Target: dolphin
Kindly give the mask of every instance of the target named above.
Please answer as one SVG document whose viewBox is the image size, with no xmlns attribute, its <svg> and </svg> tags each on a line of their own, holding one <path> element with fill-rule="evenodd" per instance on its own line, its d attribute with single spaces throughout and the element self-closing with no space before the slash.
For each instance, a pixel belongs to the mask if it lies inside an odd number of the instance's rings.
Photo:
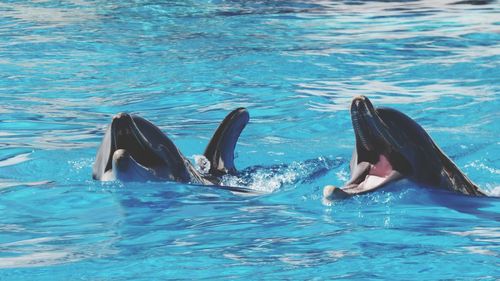
<svg viewBox="0 0 500 281">
<path fill-rule="evenodd" d="M 227 115 L 218 127 L 206 148 L 204 155 L 207 159 L 208 173 L 204 174 L 198 171 L 193 165 L 180 151 L 170 139 L 157 127 L 147 120 L 138 116 L 125 113 L 120 113 L 114 116 L 111 123 L 108 127 L 97 153 L 93 168 L 93 179 L 105 181 L 109 180 L 132 181 L 169 181 L 205 185 L 219 185 L 224 175 L 237 173 L 234 163 L 234 150 L 239 137 L 249 120 L 249 112 L 244 108 L 237 108 Z M 244 188 L 231 187 L 231 190 L 246 192 Z"/>
<path fill-rule="evenodd" d="M 340 199 L 360 194 L 371 192 L 383 187 L 392 182 L 405 178 L 420 185 L 466 195 L 479 196 L 486 196 L 485 192 L 479 189 L 467 176 L 463 174 L 453 161 L 442 151 L 423 128 L 412 119 L 398 110 L 383 107 L 375 108 L 366 96 L 358 96 L 353 99 L 350 110 L 352 122 L 355 134 L 356 144 L 350 164 L 351 174 L 350 180 L 341 188 L 329 185 L 324 188 L 323 193 L 325 199 Z"/>
</svg>

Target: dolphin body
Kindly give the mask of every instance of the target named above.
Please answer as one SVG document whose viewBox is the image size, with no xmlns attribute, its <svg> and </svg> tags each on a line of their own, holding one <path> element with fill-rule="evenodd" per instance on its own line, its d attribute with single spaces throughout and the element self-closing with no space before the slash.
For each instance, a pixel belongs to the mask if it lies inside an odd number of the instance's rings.
<svg viewBox="0 0 500 281">
<path fill-rule="evenodd" d="M 442 151 L 423 128 L 408 116 L 394 109 L 388 108 L 374 108 L 368 97 L 360 96 L 354 98 L 351 105 L 351 117 L 356 139 L 356 144 L 350 164 L 351 172 L 351 178 L 342 189 L 332 186 L 325 186 L 323 196 L 327 199 L 340 199 L 373 191 L 399 179 L 406 178 L 420 185 L 446 190 L 465 195 L 482 196 L 487 195 L 467 178 L 452 161 Z"/>
<path fill-rule="evenodd" d="M 204 185 L 219 185 L 223 175 L 237 173 L 234 163 L 234 150 L 239 137 L 249 120 L 249 112 L 244 108 L 237 108 L 224 118 L 206 148 L 204 154 L 209 163 L 210 167 L 207 174 L 200 173 L 165 134 L 157 127 L 145 119 L 138 116 L 121 113 L 114 116 L 104 136 L 97 153 L 93 168 L 93 179 L 97 180 L 146 181 L 171 181 Z M 228 187 L 226 189 L 242 192 L 247 192 L 246 188 Z"/>
</svg>

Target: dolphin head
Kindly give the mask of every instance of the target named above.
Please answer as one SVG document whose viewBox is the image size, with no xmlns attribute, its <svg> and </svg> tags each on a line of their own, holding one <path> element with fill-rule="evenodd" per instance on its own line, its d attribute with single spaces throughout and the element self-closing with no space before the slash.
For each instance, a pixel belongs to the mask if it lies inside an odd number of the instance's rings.
<svg viewBox="0 0 500 281">
<path fill-rule="evenodd" d="M 121 179 L 137 181 L 160 180 L 168 180 L 185 182 L 189 182 L 193 181 L 191 168 L 194 170 L 189 163 L 169 138 L 157 127 L 148 121 L 140 117 L 123 113 L 119 113 L 113 117 L 111 124 L 108 128 L 97 154 L 93 169 L 93 178 L 98 180 L 115 179 Z"/>
<path fill-rule="evenodd" d="M 368 162 L 375 165 L 381 160 L 386 161 L 391 165 L 394 170 L 406 175 L 411 174 L 412 170 L 411 161 L 405 156 L 404 149 L 411 140 L 411 136 L 400 129 L 401 123 L 397 121 L 406 116 L 395 110 L 387 108 L 375 108 L 367 97 L 360 96 L 353 99 L 351 106 L 351 117 L 356 140 L 356 145 L 357 163 L 364 162 Z M 402 115 L 396 119 L 393 115 L 398 114 Z"/>
<path fill-rule="evenodd" d="M 353 99 L 351 106 L 351 117 L 356 140 L 356 144 L 351 162 L 351 178 L 342 189 L 331 186 L 326 187 L 324 191 L 325 198 L 343 198 L 372 191 L 404 177 L 417 183 L 425 186 L 448 190 L 469 195 L 485 195 L 482 191 L 467 178 L 458 168 L 441 150 L 423 128 L 412 119 L 398 110 L 383 107 L 375 108 L 366 96 L 358 96 Z"/>
<path fill-rule="evenodd" d="M 351 179 L 346 185 L 343 190 L 348 193 L 353 194 L 360 194 L 374 190 L 396 180 L 406 176 L 413 174 L 411 160 L 407 159 L 407 155 L 402 152 L 407 144 L 409 136 L 403 133 L 397 128 L 400 125 L 387 116 L 399 111 L 384 108 L 376 109 L 367 97 L 359 96 L 353 99 L 350 112 L 356 141 L 356 145 L 351 162 Z"/>
</svg>

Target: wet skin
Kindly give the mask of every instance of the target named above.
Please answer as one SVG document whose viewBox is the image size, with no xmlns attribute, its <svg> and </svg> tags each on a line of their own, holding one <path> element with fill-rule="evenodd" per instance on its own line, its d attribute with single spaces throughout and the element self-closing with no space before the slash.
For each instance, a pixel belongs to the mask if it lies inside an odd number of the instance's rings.
<svg viewBox="0 0 500 281">
<path fill-rule="evenodd" d="M 220 185 L 221 177 L 227 174 L 235 174 L 237 171 L 234 165 L 234 150 L 239 137 L 249 120 L 249 115 L 247 110 L 243 108 L 238 108 L 226 116 L 219 126 L 206 148 L 204 154 L 209 168 L 207 173 L 200 173 L 161 130 L 150 122 L 138 116 L 122 113 L 115 115 L 103 138 L 101 145 L 97 153 L 93 168 L 93 178 L 97 180 L 144 181 L 172 181 L 205 185 Z M 223 188 L 238 192 L 254 192 L 243 188 L 230 187 Z"/>
<path fill-rule="evenodd" d="M 408 116 L 394 109 L 386 108 L 374 108 L 369 99 L 363 96 L 354 97 L 351 106 L 351 117 L 356 139 L 356 143 L 351 162 L 351 179 L 341 188 L 329 185 L 324 188 L 323 195 L 326 200 L 339 199 L 374 191 L 392 182 L 405 178 L 424 186 L 446 190 L 467 195 L 482 196 L 486 194 L 469 180 L 433 141 L 424 129 Z"/>
</svg>

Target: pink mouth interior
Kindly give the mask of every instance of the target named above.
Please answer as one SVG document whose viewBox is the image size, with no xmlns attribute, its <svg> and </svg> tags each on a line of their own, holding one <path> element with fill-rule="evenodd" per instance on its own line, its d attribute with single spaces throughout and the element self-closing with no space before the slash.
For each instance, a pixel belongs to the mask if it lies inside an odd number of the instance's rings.
<svg viewBox="0 0 500 281">
<path fill-rule="evenodd" d="M 394 172 L 393 168 L 388 159 L 385 155 L 381 154 L 380 153 L 378 163 L 371 165 L 368 174 L 365 178 L 364 181 L 359 184 L 358 188 L 365 189 L 363 190 L 373 189 L 379 186 L 387 180 L 389 176 Z"/>
<path fill-rule="evenodd" d="M 333 198 L 343 199 L 348 197 L 351 195 L 361 194 L 367 192 L 372 191 L 390 182 L 403 178 L 403 175 L 396 170 L 395 171 L 386 155 L 380 154 L 377 163 L 373 164 L 366 162 L 361 162 L 350 172 L 354 174 L 354 178 L 351 179 L 351 183 L 349 183 L 341 189 L 331 186 L 325 187 L 324 196 L 329 200 Z M 364 176 L 364 179 L 360 178 Z"/>
<path fill-rule="evenodd" d="M 393 168 L 391 164 L 387 158 L 384 154 L 379 154 L 379 159 L 377 163 L 371 166 L 369 173 L 369 175 L 372 175 L 380 177 L 386 177 L 390 175 L 393 170 Z"/>
</svg>

